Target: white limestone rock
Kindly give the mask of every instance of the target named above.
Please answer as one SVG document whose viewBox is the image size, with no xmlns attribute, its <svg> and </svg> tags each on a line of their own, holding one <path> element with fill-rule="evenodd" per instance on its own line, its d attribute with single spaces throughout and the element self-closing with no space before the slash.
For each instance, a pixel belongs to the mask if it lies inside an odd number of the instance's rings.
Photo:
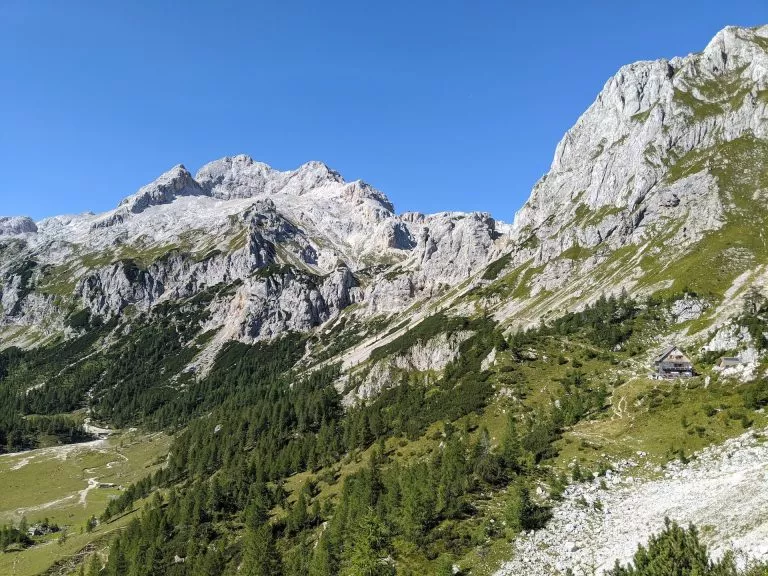
<svg viewBox="0 0 768 576">
<path fill-rule="evenodd" d="M 36 233 L 37 231 L 37 226 L 31 218 L 24 216 L 20 217 L 0 217 L 0 237 L 5 236 L 13 236 L 25 234 Z"/>
<path fill-rule="evenodd" d="M 673 323 L 682 323 L 688 321 L 697 319 L 709 308 L 709 304 L 704 300 L 687 294 L 683 297 L 673 302 L 670 308 L 670 316 Z"/>
<path fill-rule="evenodd" d="M 752 339 L 747 328 L 730 322 L 729 324 L 720 328 L 711 339 L 703 348 L 704 351 L 709 351 L 722 352 L 736 350 L 751 345 Z"/>
<path fill-rule="evenodd" d="M 179 164 L 162 175 L 155 181 L 143 187 L 135 194 L 126 198 L 120 203 L 120 207 L 124 207 L 132 213 L 139 213 L 154 205 L 171 203 L 179 196 L 189 196 L 206 195 L 206 193 L 186 169 L 183 165 Z"/>
</svg>

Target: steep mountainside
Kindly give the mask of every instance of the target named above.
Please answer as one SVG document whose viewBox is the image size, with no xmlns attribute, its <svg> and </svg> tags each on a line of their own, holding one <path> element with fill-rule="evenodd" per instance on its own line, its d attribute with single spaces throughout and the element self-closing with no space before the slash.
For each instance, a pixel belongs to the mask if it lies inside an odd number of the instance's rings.
<svg viewBox="0 0 768 576">
<path fill-rule="evenodd" d="M 510 225 L 482 213 L 398 214 L 386 195 L 361 181 L 350 182 L 319 161 L 283 173 L 243 155 L 215 160 L 194 174 L 178 165 L 104 213 L 47 218 L 0 218 L 0 453 L 89 440 L 94 425 L 173 434 L 169 457 L 146 464 L 154 471 L 105 504 L 86 555 L 94 566 L 106 560 L 110 574 L 336 574 L 491 573 L 512 557 L 505 574 L 527 565 L 531 574 L 586 567 L 591 556 L 608 568 L 614 549 L 625 555 L 632 542 L 610 542 L 588 550 L 539 550 L 538 544 L 559 546 L 579 506 L 595 527 L 602 523 L 601 491 L 622 487 L 607 503 L 640 502 L 626 470 L 641 469 L 648 514 L 627 533 L 643 537 L 661 526 L 663 503 L 652 502 L 669 461 L 678 475 L 693 452 L 767 425 L 768 251 L 768 28 L 724 28 L 699 55 L 627 65 L 606 83 L 596 100 L 559 143 L 550 169 Z M 656 381 L 650 359 L 671 342 L 688 351 L 697 376 L 679 381 Z M 705 532 L 720 551 L 727 536 L 752 556 L 768 555 L 754 546 L 754 518 L 735 515 Z M 20 507 L 0 543 L 33 553 L 44 540 L 23 537 Z M 763 431 L 739 442 L 748 460 Z M 723 354 L 733 358 L 730 368 L 715 365 Z M 128 527 L 108 543 L 115 526 Z M 529 562 L 519 552 L 536 549 Z M 69 560 L 58 573 L 78 567 Z M 713 468 L 700 466 L 696 479 Z"/>
<path fill-rule="evenodd" d="M 702 53 L 667 61 L 641 62 L 625 66 L 607 82 L 597 99 L 559 143 L 550 171 L 540 180 L 514 221 L 514 247 L 508 268 L 535 270 L 521 287 L 532 299 L 504 299 L 497 307 L 500 319 L 526 312 L 531 321 L 548 312 L 571 307 L 580 299 L 624 287 L 633 291 L 679 294 L 687 289 L 701 295 L 712 307 L 709 319 L 719 319 L 717 306 L 727 304 L 753 283 L 761 283 L 767 252 L 761 231 L 765 223 L 767 105 L 768 101 L 768 28 L 753 29 L 727 28 L 716 35 Z"/>
</svg>

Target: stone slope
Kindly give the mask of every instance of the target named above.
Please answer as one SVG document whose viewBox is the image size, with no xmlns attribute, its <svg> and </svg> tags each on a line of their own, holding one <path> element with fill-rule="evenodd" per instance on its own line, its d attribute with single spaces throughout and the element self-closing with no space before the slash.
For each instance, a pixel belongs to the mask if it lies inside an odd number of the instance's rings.
<svg viewBox="0 0 768 576">
<path fill-rule="evenodd" d="M 623 564 L 630 561 L 639 544 L 663 529 L 665 516 L 685 526 L 692 522 L 699 527 L 717 558 L 729 549 L 738 552 L 742 563 L 747 559 L 768 560 L 768 526 L 764 521 L 768 508 L 768 447 L 749 432 L 722 445 L 704 450 L 686 465 L 677 461 L 667 464 L 660 479 L 644 480 L 636 476 L 648 472 L 637 462 L 619 464 L 620 473 L 610 473 L 605 480 L 606 490 L 601 488 L 598 480 L 569 487 L 564 496 L 564 501 L 554 509 L 552 519 L 544 529 L 525 535 L 517 540 L 513 559 L 497 572 L 496 576 L 557 576 L 570 568 L 576 576 L 601 574 L 618 560 Z M 603 510 L 593 508 L 598 499 Z"/>
</svg>

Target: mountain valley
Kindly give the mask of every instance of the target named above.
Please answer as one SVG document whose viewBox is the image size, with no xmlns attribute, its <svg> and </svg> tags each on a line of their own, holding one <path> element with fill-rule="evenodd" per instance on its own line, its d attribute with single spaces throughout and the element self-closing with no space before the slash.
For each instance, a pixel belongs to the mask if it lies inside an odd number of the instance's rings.
<svg viewBox="0 0 768 576">
<path fill-rule="evenodd" d="M 637 546 L 665 529 L 665 515 L 683 526 L 695 521 L 701 540 L 718 559 L 738 555 L 732 570 L 711 574 L 764 574 L 766 515 L 768 403 L 768 31 L 767 27 L 722 29 L 699 54 L 622 66 L 558 145 L 550 168 L 510 224 L 485 213 L 398 213 L 386 195 L 363 181 L 351 181 L 319 161 L 282 172 L 244 155 L 216 159 L 193 174 L 178 164 L 104 214 L 0 218 L 0 479 L 14 491 L 0 498 L 0 572 L 11 574 L 207 575 L 456 574 L 599 574 L 631 561 Z M 662 378 L 654 358 L 675 345 L 692 361 L 692 377 Z M 689 505 L 675 506 L 667 494 L 689 495 Z M 29 533 L 29 525 L 49 526 L 56 532 Z"/>
</svg>

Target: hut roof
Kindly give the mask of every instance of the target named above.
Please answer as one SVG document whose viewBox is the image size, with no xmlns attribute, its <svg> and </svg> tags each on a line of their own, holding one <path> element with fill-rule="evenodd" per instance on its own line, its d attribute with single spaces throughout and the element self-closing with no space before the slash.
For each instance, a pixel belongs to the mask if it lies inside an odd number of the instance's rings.
<svg viewBox="0 0 768 576">
<path fill-rule="evenodd" d="M 654 363 L 658 364 L 662 362 L 669 356 L 674 352 L 677 351 L 682 355 L 685 361 L 690 362 L 690 361 L 683 351 L 678 348 L 678 347 L 673 345 L 665 349 L 654 359 Z"/>
</svg>

